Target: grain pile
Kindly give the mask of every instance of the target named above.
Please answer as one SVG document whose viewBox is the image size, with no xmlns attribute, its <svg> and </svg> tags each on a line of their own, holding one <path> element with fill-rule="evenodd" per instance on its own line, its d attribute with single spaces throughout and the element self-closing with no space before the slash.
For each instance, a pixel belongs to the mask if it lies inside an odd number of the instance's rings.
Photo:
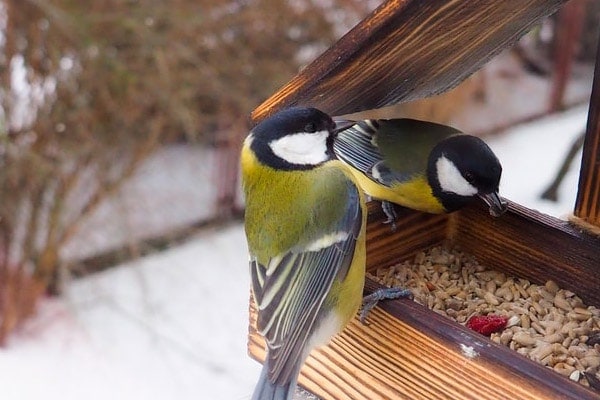
<svg viewBox="0 0 600 400">
<path fill-rule="evenodd" d="M 379 269 L 369 276 L 373 279 L 387 286 L 399 286 L 411 289 L 417 302 L 443 315 L 463 324 L 473 315 L 495 314 L 508 317 L 507 327 L 503 331 L 491 334 L 491 340 L 504 345 L 581 384 L 600 390 L 598 384 L 600 365 L 600 309 L 593 306 L 586 306 L 575 293 L 559 288 L 555 282 L 549 281 L 542 285 L 534 284 L 525 279 L 514 278 L 480 265 L 474 258 L 455 249 L 435 247 L 428 251 L 417 254 L 414 261 Z"/>
</svg>

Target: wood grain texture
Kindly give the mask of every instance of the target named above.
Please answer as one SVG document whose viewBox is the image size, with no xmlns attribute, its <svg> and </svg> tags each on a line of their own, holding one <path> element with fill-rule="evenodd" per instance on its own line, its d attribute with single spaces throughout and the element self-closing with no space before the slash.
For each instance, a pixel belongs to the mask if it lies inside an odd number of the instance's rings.
<svg viewBox="0 0 600 400">
<path fill-rule="evenodd" d="M 596 58 L 596 62 L 587 127 L 582 159 L 579 184 L 574 213 L 578 217 L 591 224 L 596 226 L 600 226 L 600 40 L 599 40 Z"/>
<path fill-rule="evenodd" d="M 257 122 L 282 108 L 294 105 L 311 105 L 333 115 L 341 115 L 425 97 L 451 89 L 478 69 L 492 57 L 515 42 L 542 18 L 557 10 L 566 0 L 481 0 L 474 3 L 470 0 L 388 0 L 377 9 L 254 111 L 251 118 Z"/>
<path fill-rule="evenodd" d="M 449 397 L 453 399 L 471 398 L 477 399 L 600 399 L 600 394 L 587 389 L 532 361 L 501 345 L 491 342 L 487 337 L 478 334 L 409 300 L 399 300 L 395 301 L 382 302 L 380 308 L 399 320 L 416 329 L 432 342 L 441 344 L 440 350 L 443 359 L 440 373 L 446 376 L 447 385 L 454 384 L 463 389 L 465 394 Z M 471 347 L 477 354 L 474 358 L 465 357 L 462 350 L 463 346 Z M 368 292 L 381 286 L 373 282 L 367 282 Z M 429 362 L 439 362 L 433 353 Z"/>
<path fill-rule="evenodd" d="M 398 399 L 457 400 L 540 399 L 599 400 L 600 395 L 573 382 L 505 347 L 496 344 L 482 336 L 409 300 L 382 302 L 369 317 L 369 325 L 365 326 L 355 320 L 326 347 L 313 352 L 302 371 L 299 381 L 302 386 L 323 399 Z M 508 212 L 500 218 L 490 218 L 486 208 L 475 205 L 450 215 L 429 215 L 398 207 L 397 231 L 392 232 L 377 202 L 371 202 L 369 206 L 367 261 L 368 268 L 390 265 L 406 260 L 419 251 L 451 238 L 464 249 L 494 268 L 541 283 L 550 278 L 578 293 L 590 304 L 600 305 L 600 270 L 600 239 L 579 231 L 567 223 L 510 203 Z M 253 327 L 256 314 L 251 303 L 249 346 L 249 355 L 262 362 L 265 356 L 263 340 Z M 463 353 L 461 345 L 472 347 L 478 355 L 472 359 Z M 367 279 L 366 292 L 373 290 L 379 285 Z"/>
<path fill-rule="evenodd" d="M 510 399 L 531 400 L 554 399 L 585 400 L 600 399 L 599 395 L 543 367 L 507 348 L 496 344 L 482 336 L 409 300 L 398 300 L 383 303 L 369 315 L 368 325 L 363 325 L 356 319 L 352 320 L 345 330 L 326 346 L 312 352 L 301 371 L 299 384 L 324 400 L 392 400 L 396 399 L 419 400 L 489 400 Z M 265 356 L 264 343 L 251 322 L 249 348 L 250 355 L 262 363 Z M 475 356 L 470 358 L 464 351 L 465 347 L 473 349 Z M 374 282 L 368 281 L 368 289 L 379 287 Z M 251 307 L 251 321 L 256 318 L 255 310 Z"/>
<path fill-rule="evenodd" d="M 476 204 L 453 215 L 456 220 L 451 223 L 455 230 L 450 235 L 453 242 L 491 268 L 503 271 L 514 276 L 525 278 L 537 283 L 542 283 L 551 278 L 561 286 L 579 294 L 587 304 L 600 306 L 600 237 L 588 234 L 566 222 L 526 208 L 510 201 L 508 212 L 499 218 L 490 218 L 485 207 Z"/>
<path fill-rule="evenodd" d="M 373 270 L 382 266 L 387 266 L 397 263 L 399 259 L 408 259 L 420 251 L 442 243 L 448 235 L 448 215 L 435 215 L 417 212 L 398 206 L 394 206 L 397 214 L 396 229 L 392 231 L 392 225 L 384 223 L 386 217 L 382 211 L 380 202 L 373 201 L 369 203 L 369 212 L 367 234 L 367 270 Z"/>
</svg>

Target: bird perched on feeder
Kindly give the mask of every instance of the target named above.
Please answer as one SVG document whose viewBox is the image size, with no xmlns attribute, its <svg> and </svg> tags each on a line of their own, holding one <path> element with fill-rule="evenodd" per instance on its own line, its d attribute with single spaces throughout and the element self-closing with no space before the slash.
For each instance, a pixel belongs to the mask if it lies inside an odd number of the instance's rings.
<svg viewBox="0 0 600 400">
<path fill-rule="evenodd" d="M 245 139 L 241 155 L 242 183 L 246 201 L 245 228 L 250 255 L 250 270 L 254 300 L 258 310 L 257 329 L 265 338 L 267 345 L 267 355 L 260 378 L 253 395 L 252 400 L 283 400 L 293 398 L 298 373 L 310 351 L 315 347 L 325 343 L 345 326 L 356 313 L 361 303 L 365 271 L 365 234 L 366 214 L 364 194 L 357 187 L 354 177 L 347 166 L 333 157 L 333 144 L 335 133 L 347 126 L 337 126 L 330 116 L 314 108 L 292 108 L 280 112 L 258 124 Z"/>
<path fill-rule="evenodd" d="M 499 196 L 498 192 L 502 169 L 500 162 L 485 142 L 475 136 L 467 135 L 452 127 L 435 123 L 411 119 L 369 119 L 360 121 L 349 128 L 339 132 L 334 143 L 334 151 L 337 157 L 350 166 L 361 188 L 371 197 L 382 201 L 382 207 L 391 223 L 396 219 L 393 208 L 388 202 L 394 203 L 413 209 L 430 213 L 443 213 L 458 210 L 478 196 L 488 205 L 491 216 L 499 216 L 507 210 L 507 204 Z"/>
</svg>

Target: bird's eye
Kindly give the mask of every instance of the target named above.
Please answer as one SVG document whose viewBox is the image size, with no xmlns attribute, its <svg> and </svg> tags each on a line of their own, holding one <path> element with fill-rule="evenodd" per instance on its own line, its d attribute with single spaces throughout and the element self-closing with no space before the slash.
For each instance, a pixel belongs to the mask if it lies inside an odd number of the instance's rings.
<svg viewBox="0 0 600 400">
<path fill-rule="evenodd" d="M 316 124 L 312 122 L 310 122 L 304 127 L 304 131 L 308 133 L 314 133 L 317 131 Z"/>
<path fill-rule="evenodd" d="M 464 175 L 465 179 L 470 183 L 473 183 L 475 179 L 475 177 L 473 173 L 469 171 L 467 171 Z"/>
</svg>

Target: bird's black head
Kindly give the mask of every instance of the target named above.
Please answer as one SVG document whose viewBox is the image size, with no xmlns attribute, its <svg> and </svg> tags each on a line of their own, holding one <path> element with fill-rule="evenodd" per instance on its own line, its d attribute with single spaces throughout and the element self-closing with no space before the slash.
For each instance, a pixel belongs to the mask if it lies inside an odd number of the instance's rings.
<svg viewBox="0 0 600 400">
<path fill-rule="evenodd" d="M 497 216 L 506 211 L 506 203 L 499 198 L 498 192 L 502 169 L 500 162 L 487 144 L 477 137 L 466 135 L 455 135 L 441 141 L 431 151 L 428 163 L 428 178 L 433 190 L 434 195 L 441 201 L 447 211 L 454 211 L 466 205 L 472 198 L 477 196 L 484 200 L 490 208 L 490 214 Z"/>
<path fill-rule="evenodd" d="M 303 107 L 294 107 L 279 112 L 259 123 L 251 132 L 247 140 L 251 141 L 250 146 L 262 163 L 277 169 L 291 170 L 295 169 L 306 170 L 314 167 L 333 158 L 333 142 L 336 131 L 336 125 L 330 116 L 315 108 Z"/>
</svg>

